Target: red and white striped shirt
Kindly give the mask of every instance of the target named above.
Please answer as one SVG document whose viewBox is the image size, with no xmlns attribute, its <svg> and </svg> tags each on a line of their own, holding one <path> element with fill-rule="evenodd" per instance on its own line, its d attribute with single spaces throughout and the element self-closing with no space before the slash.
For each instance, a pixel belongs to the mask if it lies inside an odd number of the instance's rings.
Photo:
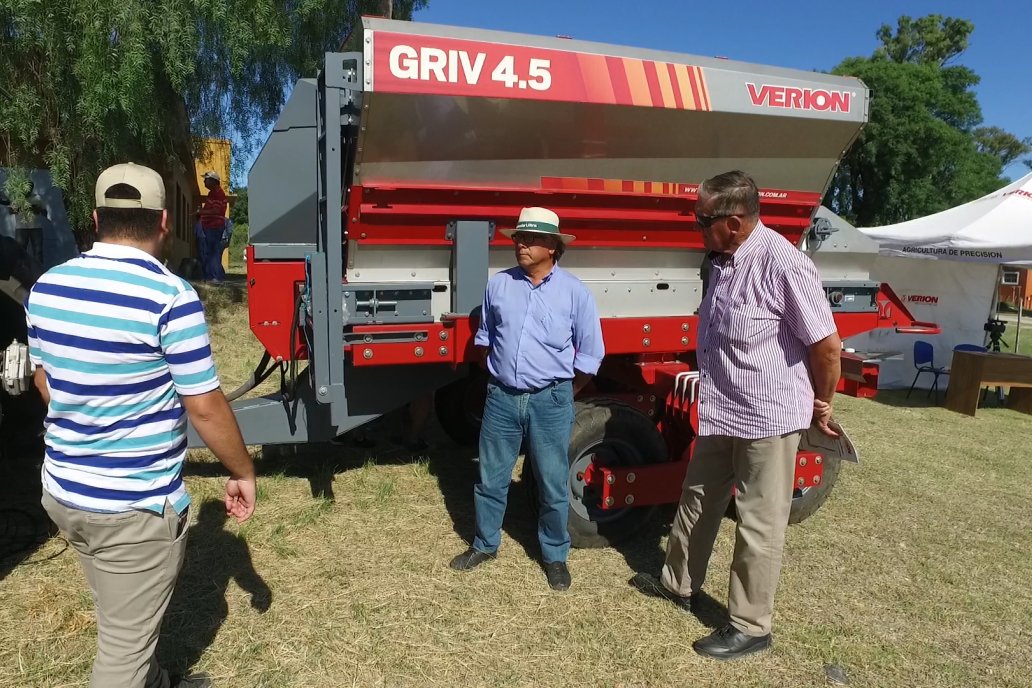
<svg viewBox="0 0 1032 688">
<path fill-rule="evenodd" d="M 733 254 L 720 254 L 713 257 L 709 286 L 700 308 L 697 357 L 701 373 L 699 404 L 699 434 L 755 439 L 782 435 L 809 427 L 812 421 L 814 394 L 808 363 L 808 347 L 836 332 L 836 326 L 817 270 L 810 258 L 777 233 L 759 222 L 749 237 Z"/>
</svg>

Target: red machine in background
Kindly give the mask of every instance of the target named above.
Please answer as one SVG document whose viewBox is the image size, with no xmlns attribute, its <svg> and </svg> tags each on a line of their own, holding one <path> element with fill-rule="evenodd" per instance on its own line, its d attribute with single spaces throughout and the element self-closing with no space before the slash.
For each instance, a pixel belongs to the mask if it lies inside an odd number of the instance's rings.
<svg viewBox="0 0 1032 688">
<path fill-rule="evenodd" d="M 575 546 L 603 545 L 636 531 L 660 504 L 676 502 L 696 430 L 696 322 L 704 286 L 705 253 L 693 212 L 698 180 L 736 167 L 751 173 L 761 187 L 761 220 L 795 245 L 818 252 L 826 236 L 813 218 L 838 161 L 867 120 L 868 90 L 856 79 L 568 40 L 365 19 L 362 53 L 328 54 L 318 81 L 300 80 L 250 174 L 249 304 L 252 329 L 269 353 L 255 379 L 278 367 L 288 371 L 280 394 L 234 404 L 247 443 L 264 444 L 326 440 L 432 391 L 441 425 L 457 442 L 475 441 L 486 376 L 475 360 L 471 339 L 488 275 L 513 265 L 512 246 L 497 230 L 513 226 L 523 206 L 546 206 L 577 239 L 561 262 L 592 290 L 601 313 L 607 356 L 597 377 L 579 398 L 570 450 L 571 530 Z M 869 281 L 862 265 L 843 269 L 840 255 L 824 284 L 842 338 L 881 327 L 931 329 L 914 320 L 887 286 Z M 857 458 L 847 439 L 808 438 L 798 453 L 792 520 L 801 520 L 821 506 L 843 461 Z"/>
</svg>

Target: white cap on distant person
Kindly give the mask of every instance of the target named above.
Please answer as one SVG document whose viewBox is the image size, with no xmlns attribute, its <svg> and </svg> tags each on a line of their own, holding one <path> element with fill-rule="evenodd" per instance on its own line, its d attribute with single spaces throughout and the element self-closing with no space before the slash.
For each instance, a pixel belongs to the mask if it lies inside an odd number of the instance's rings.
<svg viewBox="0 0 1032 688">
<path fill-rule="evenodd" d="M 139 208 L 151 210 L 165 210 L 165 188 L 163 179 L 155 170 L 130 162 L 112 166 L 103 171 L 97 179 L 95 190 L 96 208 Z M 115 186 L 128 186 L 138 194 L 136 198 L 109 197 L 109 193 Z M 133 195 L 122 192 L 118 196 Z"/>
<path fill-rule="evenodd" d="M 219 174 L 213 171 L 207 171 L 203 173 L 202 178 L 206 180 L 208 179 L 212 179 L 218 182 L 222 182 Z"/>
</svg>

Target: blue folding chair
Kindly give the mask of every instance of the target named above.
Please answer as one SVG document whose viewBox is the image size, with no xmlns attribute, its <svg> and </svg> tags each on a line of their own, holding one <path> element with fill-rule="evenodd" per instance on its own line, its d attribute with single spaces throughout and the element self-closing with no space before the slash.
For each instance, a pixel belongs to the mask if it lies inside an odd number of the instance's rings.
<svg viewBox="0 0 1032 688">
<path fill-rule="evenodd" d="M 911 386 L 908 391 L 907 398 L 910 396 L 920 376 L 925 373 L 930 373 L 934 375 L 933 383 L 928 392 L 929 397 L 934 390 L 938 399 L 938 380 L 941 375 L 949 375 L 949 371 L 947 367 L 943 366 L 935 366 L 934 361 L 934 350 L 932 345 L 928 342 L 921 340 L 914 342 L 914 364 L 917 371 Z"/>
</svg>

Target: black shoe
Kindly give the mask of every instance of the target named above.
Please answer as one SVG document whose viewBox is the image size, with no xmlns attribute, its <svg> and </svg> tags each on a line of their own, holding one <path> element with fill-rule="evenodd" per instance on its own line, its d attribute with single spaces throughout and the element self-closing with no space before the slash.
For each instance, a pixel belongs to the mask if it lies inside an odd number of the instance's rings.
<svg viewBox="0 0 1032 688">
<path fill-rule="evenodd" d="M 655 577 L 647 573 L 637 573 L 630 579 L 629 583 L 643 594 L 667 600 L 684 612 L 691 613 L 693 605 L 698 602 L 698 593 L 687 596 L 677 595 L 669 590 Z"/>
<path fill-rule="evenodd" d="M 170 688 L 211 688 L 213 684 L 210 677 L 206 674 L 202 673 L 196 673 L 187 675 L 169 674 L 169 681 Z"/>
<path fill-rule="evenodd" d="M 397 446 L 402 447 L 406 450 L 414 453 L 419 452 L 426 452 L 429 448 L 429 444 L 422 438 L 411 439 L 400 435 L 391 436 L 391 442 Z"/>
<path fill-rule="evenodd" d="M 557 591 L 563 591 L 568 590 L 571 584 L 571 575 L 565 562 L 552 562 L 543 564 L 543 568 L 550 588 Z"/>
<path fill-rule="evenodd" d="M 376 447 L 376 441 L 368 436 L 364 432 L 352 430 L 341 434 L 329 440 L 329 443 L 338 446 L 352 446 L 363 449 L 368 449 Z"/>
<path fill-rule="evenodd" d="M 483 552 L 470 547 L 466 551 L 452 559 L 449 565 L 451 569 L 463 571 L 470 570 L 485 562 L 496 558 L 495 554 Z"/>
<path fill-rule="evenodd" d="M 769 649 L 772 643 L 772 634 L 761 636 L 748 636 L 729 624 L 705 637 L 693 643 L 693 648 L 698 654 L 718 660 L 724 661 L 737 659 Z"/>
<path fill-rule="evenodd" d="M 416 440 L 405 442 L 404 446 L 409 451 L 414 453 L 417 452 L 426 452 L 429 448 L 429 444 L 421 438 Z"/>
</svg>

